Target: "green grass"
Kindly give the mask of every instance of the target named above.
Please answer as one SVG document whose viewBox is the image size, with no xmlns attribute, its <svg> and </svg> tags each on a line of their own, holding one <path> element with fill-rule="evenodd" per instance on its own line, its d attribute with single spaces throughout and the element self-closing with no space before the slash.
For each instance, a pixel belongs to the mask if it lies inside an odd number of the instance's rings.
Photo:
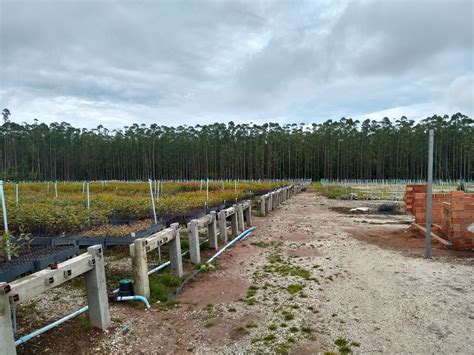
<svg viewBox="0 0 474 355">
<path fill-rule="evenodd" d="M 181 280 L 168 271 L 163 273 L 152 275 L 149 277 L 150 295 L 150 299 L 152 303 L 161 302 L 169 302 L 171 294 L 176 288 L 180 284 Z"/>
<path fill-rule="evenodd" d="M 300 292 L 305 286 L 306 285 L 296 284 L 291 284 L 287 287 L 287 291 L 291 294 L 294 294 Z"/>
</svg>

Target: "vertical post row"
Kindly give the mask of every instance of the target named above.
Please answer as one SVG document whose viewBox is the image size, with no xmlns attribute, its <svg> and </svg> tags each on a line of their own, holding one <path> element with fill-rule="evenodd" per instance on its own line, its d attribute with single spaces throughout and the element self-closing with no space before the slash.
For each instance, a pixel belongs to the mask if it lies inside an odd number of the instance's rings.
<svg viewBox="0 0 474 355">
<path fill-rule="evenodd" d="M 16 354 L 16 351 L 14 337 L 11 314 L 9 298 L 4 290 L 6 283 L 0 281 L 0 338 L 1 350 L 2 354 L 8 355 L 12 355 Z"/>
<path fill-rule="evenodd" d="M 102 251 L 102 246 L 98 245 L 88 247 L 87 252 L 92 255 L 94 262 L 94 268 L 85 274 L 86 286 L 86 291 L 89 308 L 89 314 L 90 324 L 94 327 L 104 330 L 109 326 L 111 321 L 108 300 L 104 258 Z"/>
<path fill-rule="evenodd" d="M 231 216 L 231 231 L 233 236 L 237 236 L 238 234 L 238 230 L 237 213 L 237 206 L 233 204 L 234 212 Z"/>
<path fill-rule="evenodd" d="M 210 223 L 208 225 L 208 231 L 209 247 L 218 250 L 217 233 L 216 213 L 215 211 L 211 211 L 210 213 L 211 219 Z"/>
<path fill-rule="evenodd" d="M 150 293 L 149 287 L 148 270 L 146 248 L 146 241 L 141 238 L 135 240 L 134 244 L 135 266 L 133 272 L 134 290 L 135 294 L 143 296 L 149 299 Z"/>
<path fill-rule="evenodd" d="M 190 261 L 195 264 L 199 264 L 201 262 L 200 255 L 199 235 L 198 232 L 198 220 L 194 219 L 190 221 L 189 226 L 189 235 L 188 237 L 189 241 L 189 245 Z"/>
<path fill-rule="evenodd" d="M 225 243 L 229 242 L 228 241 L 227 234 L 226 219 L 226 215 L 224 211 L 222 210 L 221 210 L 218 215 L 219 233 L 219 240 Z"/>
<path fill-rule="evenodd" d="M 175 230 L 173 239 L 169 243 L 170 262 L 172 271 L 175 276 L 180 278 L 183 277 L 183 271 L 181 251 L 181 247 L 179 229 L 178 230 L 179 225 L 178 223 L 174 223 L 169 226 Z"/>
</svg>

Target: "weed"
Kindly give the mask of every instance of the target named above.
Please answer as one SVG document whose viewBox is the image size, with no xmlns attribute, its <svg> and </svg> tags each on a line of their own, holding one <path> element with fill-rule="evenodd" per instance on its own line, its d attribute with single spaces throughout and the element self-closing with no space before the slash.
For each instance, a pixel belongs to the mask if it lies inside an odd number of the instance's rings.
<svg viewBox="0 0 474 355">
<path fill-rule="evenodd" d="M 348 340 L 344 338 L 340 337 L 342 338 L 338 338 L 335 342 L 335 344 L 338 348 L 340 354 L 342 355 L 346 355 L 352 353 L 352 350 Z"/>
</svg>

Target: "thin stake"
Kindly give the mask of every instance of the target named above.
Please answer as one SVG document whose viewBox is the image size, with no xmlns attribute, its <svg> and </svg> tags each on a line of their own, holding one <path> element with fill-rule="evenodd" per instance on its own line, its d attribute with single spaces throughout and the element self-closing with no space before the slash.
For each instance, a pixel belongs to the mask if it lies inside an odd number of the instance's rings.
<svg viewBox="0 0 474 355">
<path fill-rule="evenodd" d="M 209 179 L 207 179 L 206 182 L 206 206 L 208 205 L 209 195 Z"/>
<path fill-rule="evenodd" d="M 151 198 L 152 206 L 154 221 L 155 224 L 157 224 L 157 218 L 155 204 L 153 191 L 152 186 L 152 181 L 151 179 L 147 180 L 149 181 L 150 194 Z"/>
<path fill-rule="evenodd" d="M 5 198 L 4 189 L 4 184 L 3 180 L 0 180 L 0 191 L 2 207 L 3 215 L 3 221 L 6 240 L 6 244 L 7 254 L 8 260 L 11 260 L 10 241 L 9 237 L 8 228 L 7 214 Z"/>
<path fill-rule="evenodd" d="M 433 152 L 434 136 L 434 132 L 431 128 L 429 131 L 428 162 L 428 177 L 427 196 L 426 229 L 426 234 L 425 257 L 427 259 L 431 258 L 431 233 L 432 211 L 432 194 L 433 172 Z"/>
<path fill-rule="evenodd" d="M 87 182 L 86 186 L 87 200 L 87 204 L 86 202 L 87 209 L 90 209 L 90 195 L 89 182 Z"/>
<path fill-rule="evenodd" d="M 55 189 L 55 197 L 58 197 L 58 190 L 57 185 L 57 181 L 56 179 L 54 187 Z"/>
<path fill-rule="evenodd" d="M 16 187 L 15 195 L 16 197 L 16 206 L 20 205 L 19 204 L 19 185 L 17 182 Z"/>
</svg>

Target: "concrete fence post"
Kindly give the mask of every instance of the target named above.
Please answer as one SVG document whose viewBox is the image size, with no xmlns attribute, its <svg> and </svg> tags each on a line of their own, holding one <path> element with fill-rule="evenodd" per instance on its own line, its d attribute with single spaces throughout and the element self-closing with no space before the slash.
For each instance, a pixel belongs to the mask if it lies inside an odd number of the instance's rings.
<svg viewBox="0 0 474 355">
<path fill-rule="evenodd" d="M 94 268 L 86 273 L 85 272 L 86 287 L 86 291 L 89 308 L 89 314 L 90 324 L 94 327 L 104 330 L 109 326 L 111 321 L 108 300 L 104 258 L 101 245 L 96 245 L 88 248 L 87 250 L 89 254 L 93 256 L 94 264 Z"/>
<path fill-rule="evenodd" d="M 216 250 L 218 249 L 217 232 L 216 213 L 215 210 L 210 212 L 211 217 L 211 221 L 208 225 L 208 231 L 209 247 L 214 249 Z"/>
<path fill-rule="evenodd" d="M 169 245 L 170 263 L 171 269 L 174 275 L 179 278 L 183 277 L 183 270 L 182 261 L 181 248 L 179 228 L 179 223 L 174 223 L 169 226 L 175 230 L 174 237 L 170 240 Z"/>
<path fill-rule="evenodd" d="M 247 227 L 251 227 L 252 225 L 252 219 L 251 210 L 252 206 L 251 205 L 251 201 L 248 202 L 248 208 L 244 210 L 245 217 L 244 215 Z"/>
<path fill-rule="evenodd" d="M 189 245 L 190 261 L 194 264 L 198 264 L 201 262 L 200 255 L 199 232 L 198 234 L 198 220 L 194 219 L 190 221 L 189 226 L 189 237 L 188 235 Z"/>
<path fill-rule="evenodd" d="M 239 204 L 238 207 L 237 211 L 238 211 L 237 219 L 238 221 L 238 228 L 240 232 L 243 232 L 245 229 L 244 221 L 243 208 L 242 204 Z"/>
<path fill-rule="evenodd" d="M 148 270 L 147 259 L 146 242 L 144 239 L 140 238 L 135 240 L 134 245 L 135 263 L 135 267 L 133 271 L 134 290 L 135 294 L 143 296 L 149 299 L 150 293 L 149 287 Z"/>
<path fill-rule="evenodd" d="M 225 245 L 228 241 L 227 233 L 226 220 L 226 216 L 225 211 L 221 210 L 218 215 L 219 233 L 219 240 L 225 243 Z"/>
<path fill-rule="evenodd" d="M 238 234 L 238 230 L 237 213 L 237 205 L 233 205 L 234 211 L 234 212 L 231 216 L 231 231 L 233 236 L 237 236 Z"/>
<path fill-rule="evenodd" d="M 265 198 L 262 196 L 260 199 L 260 213 L 263 218 L 266 214 L 266 207 Z"/>
<path fill-rule="evenodd" d="M 8 296 L 5 292 L 4 288 L 7 284 L 3 282 L 0 282 L 0 349 L 2 354 L 8 355 L 12 355 L 16 354 L 16 352 L 11 314 L 10 302 Z"/>
</svg>

